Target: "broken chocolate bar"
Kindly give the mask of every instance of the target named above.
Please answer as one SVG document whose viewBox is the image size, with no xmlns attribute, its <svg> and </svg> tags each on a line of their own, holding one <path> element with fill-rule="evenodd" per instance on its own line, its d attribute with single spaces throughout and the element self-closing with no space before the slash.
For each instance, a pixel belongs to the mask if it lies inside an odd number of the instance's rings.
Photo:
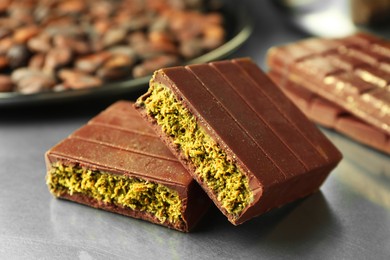
<svg viewBox="0 0 390 260">
<path fill-rule="evenodd" d="M 236 225 L 281 205 L 306 196 L 317 190 L 331 171 L 341 159 L 341 154 L 333 145 L 274 84 L 250 59 L 235 59 L 235 60 L 163 69 L 156 72 L 151 80 L 148 92 L 138 99 L 135 105 L 140 112 L 150 123 L 223 213 L 227 216 L 230 222 Z"/>
<path fill-rule="evenodd" d="M 339 106 L 326 100 L 313 93 L 309 90 L 293 83 L 285 79 L 280 75 L 273 71 L 268 74 L 281 89 L 310 119 L 318 124 L 328 128 L 334 129 L 359 142 L 386 153 L 390 154 L 390 135 L 375 127 L 357 118 L 353 115 L 349 113 Z"/>
<path fill-rule="evenodd" d="M 268 53 L 268 65 L 271 71 L 278 73 L 283 78 L 309 90 L 313 93 L 337 105 L 361 120 L 379 129 L 386 134 L 390 134 L 390 41 L 382 39 L 370 34 L 359 33 L 344 38 L 333 39 L 312 38 L 283 46 L 271 48 Z"/>
<path fill-rule="evenodd" d="M 145 220 L 179 230 L 187 232 L 192 229 L 206 211 L 211 201 L 176 158 L 172 154 L 148 126 L 135 110 L 130 102 L 121 101 L 114 104 L 46 153 L 47 173 L 47 184 L 51 193 L 57 197 L 70 200 L 97 208 Z"/>
</svg>

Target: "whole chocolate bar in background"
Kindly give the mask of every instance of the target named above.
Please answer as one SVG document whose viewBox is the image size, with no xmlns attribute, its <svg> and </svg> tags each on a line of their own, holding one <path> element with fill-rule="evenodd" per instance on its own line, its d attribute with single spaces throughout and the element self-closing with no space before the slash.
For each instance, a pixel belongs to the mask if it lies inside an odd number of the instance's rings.
<svg viewBox="0 0 390 260">
<path fill-rule="evenodd" d="M 324 99 L 304 88 L 282 78 L 282 76 L 273 71 L 268 73 L 273 80 L 281 89 L 301 110 L 309 118 L 316 123 L 322 126 L 333 129 L 359 142 L 386 153 L 390 154 L 390 135 L 375 127 L 357 118 L 339 106 Z"/>
<path fill-rule="evenodd" d="M 389 127 L 390 121 L 390 42 L 370 34 L 358 33 L 349 37 L 333 39 L 312 38 L 283 46 L 270 49 L 268 55 L 269 74 L 282 89 L 301 109 L 312 120 L 326 127 L 333 128 L 358 141 L 386 153 L 390 153 Z"/>
<path fill-rule="evenodd" d="M 356 117 L 390 135 L 390 91 L 389 87 L 390 79 L 390 42 L 370 34 L 358 33 L 354 35 L 338 39 L 330 39 L 312 38 L 283 46 L 271 48 L 268 53 L 267 62 L 270 70 L 277 73 L 287 80 L 307 89 L 321 97 L 339 106 Z"/>
<path fill-rule="evenodd" d="M 51 193 L 57 197 L 73 201 L 93 207 L 145 220 L 171 228 L 187 232 L 191 230 L 204 214 L 212 202 L 182 165 L 172 154 L 148 126 L 135 110 L 131 102 L 120 101 L 114 104 L 94 118 L 86 125 L 55 146 L 46 153 L 47 173 L 47 184 Z"/>
<path fill-rule="evenodd" d="M 341 154 L 334 146 L 273 83 L 250 59 L 237 59 L 206 64 L 161 69 L 154 74 L 148 92 L 138 99 L 135 105 L 142 115 L 147 119 L 207 193 L 217 206 L 228 218 L 230 222 L 236 225 L 244 222 L 271 209 L 305 196 L 317 190 L 331 171 L 341 159 Z"/>
</svg>

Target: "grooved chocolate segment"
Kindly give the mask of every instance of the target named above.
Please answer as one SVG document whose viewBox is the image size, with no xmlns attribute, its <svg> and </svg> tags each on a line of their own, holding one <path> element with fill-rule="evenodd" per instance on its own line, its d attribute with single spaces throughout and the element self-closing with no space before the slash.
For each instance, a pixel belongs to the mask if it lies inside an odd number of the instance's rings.
<svg viewBox="0 0 390 260">
<path fill-rule="evenodd" d="M 72 160 L 72 159 L 84 165 L 91 164 L 96 168 L 103 171 L 107 171 L 114 174 L 120 174 L 122 171 L 124 176 L 136 176 L 153 181 L 159 181 L 164 182 L 169 176 L 170 171 L 179 173 L 174 177 L 174 183 L 183 183 L 182 188 L 189 184 L 190 180 L 181 166 L 178 162 L 172 162 L 153 156 L 149 153 L 145 154 L 136 153 L 131 150 L 124 150 L 104 143 L 98 144 L 92 141 L 70 137 L 69 139 L 57 145 L 55 149 L 50 152 L 50 155 L 54 157 L 60 157 Z M 170 183 L 166 183 L 166 185 L 170 185 Z"/>
<path fill-rule="evenodd" d="M 380 62 L 378 68 L 382 70 L 388 72 L 386 73 L 390 73 L 390 59 L 386 60 L 384 60 Z"/>
<path fill-rule="evenodd" d="M 187 105 L 194 115 L 199 115 L 200 119 L 205 125 L 205 129 L 211 129 L 210 134 L 218 136 L 219 141 L 222 146 L 230 150 L 234 149 L 234 154 L 239 158 L 245 159 L 246 167 L 258 170 L 265 185 L 271 185 L 279 179 L 285 178 L 282 171 L 272 162 L 256 144 L 240 127 L 228 113 L 224 108 L 219 105 L 215 105 L 218 101 L 208 92 L 195 76 L 183 67 L 176 67 L 178 68 L 166 69 L 163 70 L 164 74 L 175 84 L 175 87 L 181 87 L 175 91 L 180 91 L 180 95 L 184 97 L 189 101 Z M 269 171 L 273 173 L 273 176 L 269 175 Z M 181 82 L 187 82 L 183 85 Z M 254 151 L 249 154 L 248 151 Z"/>
<path fill-rule="evenodd" d="M 328 58 L 324 57 L 311 57 L 309 58 L 304 60 L 297 63 L 292 69 L 292 71 L 299 70 L 297 71 L 305 70 L 306 75 L 310 77 L 311 76 L 321 77 L 321 78 L 339 73 L 343 70 L 333 65 Z"/>
<path fill-rule="evenodd" d="M 345 55 L 336 54 L 333 54 L 326 56 L 328 58 L 330 63 L 336 67 L 342 69 L 342 70 L 351 71 L 358 67 L 367 66 L 366 63 L 356 58 Z"/>
<path fill-rule="evenodd" d="M 72 138 L 85 140 L 89 142 L 93 142 L 97 144 L 108 145 L 122 149 L 132 151 L 135 153 L 142 153 L 148 156 L 161 158 L 163 159 L 177 161 L 177 160 L 167 148 L 161 144 L 158 137 L 153 134 L 143 133 L 138 130 L 126 130 L 120 129 L 107 125 L 103 125 L 89 124 L 73 133 Z"/>
<path fill-rule="evenodd" d="M 386 153 L 390 153 L 390 135 L 379 129 L 357 118 L 353 115 L 349 113 L 339 106 L 320 97 L 314 94 L 310 91 L 292 82 L 286 80 L 280 75 L 274 71 L 270 71 L 269 74 L 273 80 L 290 99 L 313 121 L 325 127 L 334 129 L 347 136 L 357 141 Z M 364 94 L 366 98 L 377 99 L 381 100 L 386 99 L 390 102 L 389 96 L 385 94 L 383 89 L 374 89 L 372 93 L 370 92 Z M 382 106 L 382 104 L 378 104 L 383 109 L 389 106 Z M 352 94 L 360 94 L 355 92 Z"/>
<path fill-rule="evenodd" d="M 286 128 L 290 123 L 287 117 L 279 107 L 279 103 L 274 103 L 270 98 L 265 95 L 264 91 L 261 91 L 262 87 L 255 80 L 251 78 L 248 73 L 237 64 L 241 61 L 237 61 L 238 63 L 225 62 L 221 62 L 213 64 L 233 87 L 237 93 L 239 93 L 242 99 L 246 101 L 251 110 L 249 113 L 255 113 L 267 123 L 267 127 L 287 146 L 296 159 L 302 163 L 307 170 L 317 166 L 326 160 L 321 155 L 302 135 L 295 127 Z M 252 135 L 255 136 L 258 128 L 251 125 L 249 129 L 253 131 Z M 280 158 L 280 152 L 284 154 L 283 150 L 279 150 L 279 160 Z M 294 111 L 294 107 L 289 109 Z M 242 118 L 239 116 L 238 114 L 237 118 Z"/>
<path fill-rule="evenodd" d="M 141 121 L 138 119 L 139 115 L 128 114 L 126 115 L 127 111 L 118 111 L 114 113 L 111 112 L 111 108 L 108 108 L 108 110 L 104 111 L 100 114 L 95 117 L 92 121 L 95 124 L 103 124 L 108 125 L 112 127 L 116 127 L 126 129 L 131 129 L 134 131 L 138 131 L 146 133 L 153 134 L 154 136 L 154 131 L 150 128 L 145 128 L 145 124 Z M 128 118 L 130 120 L 123 120 L 124 116 Z"/>
<path fill-rule="evenodd" d="M 316 128 L 314 124 L 310 123 L 304 115 L 300 111 L 296 109 L 295 105 L 287 99 L 285 97 L 280 91 L 274 91 L 275 85 L 253 62 L 245 59 L 233 60 L 233 62 L 237 64 L 255 81 L 258 88 L 271 100 L 273 104 L 277 104 L 277 109 L 283 112 L 284 117 L 285 117 L 290 125 L 298 130 L 306 141 L 312 144 L 321 155 L 328 161 L 336 161 L 340 158 L 338 153 L 329 153 L 323 152 L 334 149 L 334 145 Z"/>
<path fill-rule="evenodd" d="M 283 81 L 290 81 L 300 86 L 305 88 L 327 100 L 333 102 L 358 118 L 372 125 L 390 135 L 390 111 L 388 108 L 389 104 L 390 80 L 389 41 L 377 37 L 373 35 L 363 33 L 359 33 L 345 38 L 331 40 L 331 48 L 334 48 L 334 42 L 339 44 L 337 52 L 330 54 L 322 50 L 313 50 L 308 47 L 304 50 L 306 57 L 282 62 L 286 49 L 303 48 L 305 42 L 310 42 L 314 39 L 309 39 L 290 44 L 286 46 L 276 47 L 269 51 L 267 61 L 270 69 L 285 78 Z M 317 38 L 317 40 L 327 44 L 330 40 L 326 39 Z M 339 70 L 332 68 L 336 66 Z M 287 64 L 289 69 L 286 69 Z"/>
<path fill-rule="evenodd" d="M 372 51 L 377 53 L 383 56 L 390 58 L 390 43 L 388 42 L 377 42 L 373 44 L 371 49 Z"/>
<path fill-rule="evenodd" d="M 284 55 L 274 55 L 275 58 L 270 61 L 271 62 L 272 62 L 274 66 L 279 66 L 284 70 L 289 70 L 289 67 L 294 61 L 304 59 L 312 55 L 313 52 L 309 49 L 303 47 L 303 46 L 296 45 L 294 46 L 287 46 L 281 50 L 277 50 L 272 48 L 268 51 L 273 54 L 273 51 L 282 51 Z"/>
<path fill-rule="evenodd" d="M 325 84 L 328 85 L 327 89 L 340 93 L 339 95 L 347 98 L 351 96 L 357 96 L 366 92 L 372 90 L 377 87 L 371 83 L 367 82 L 350 72 L 344 73 L 332 76 L 326 77 L 324 81 Z"/>
<path fill-rule="evenodd" d="M 351 49 L 345 49 L 345 53 L 344 51 L 341 51 L 341 54 L 351 57 L 374 66 L 384 57 L 371 51 L 367 49 L 353 48 L 349 48 Z"/>
<path fill-rule="evenodd" d="M 344 46 L 355 46 L 366 47 L 374 43 L 380 42 L 381 40 L 377 37 L 371 34 L 369 34 L 362 32 L 357 32 L 356 34 L 345 37 L 346 38 L 336 39 L 335 41 L 339 42 Z M 326 41 L 330 39 L 325 39 Z"/>
<path fill-rule="evenodd" d="M 365 81 L 373 84 L 379 87 L 384 88 L 389 85 L 390 79 L 390 74 L 374 67 L 363 67 L 365 68 L 360 68 L 356 69 L 356 75 Z"/>
<path fill-rule="evenodd" d="M 215 64 L 222 74 L 214 73 L 214 77 L 210 77 L 210 69 L 209 65 L 199 65 L 191 66 L 191 70 L 218 102 L 222 105 L 224 109 L 230 113 L 230 117 L 237 122 L 243 132 L 257 145 L 259 149 L 264 149 L 261 147 L 271 147 L 266 151 L 267 155 L 272 161 L 276 165 L 281 169 L 285 176 L 293 175 L 305 169 L 305 167 L 289 148 L 276 134 L 270 127 L 271 122 L 261 114 L 256 111 L 262 111 L 266 114 L 276 118 L 280 116 L 274 108 L 265 105 L 264 98 L 261 93 L 256 92 L 252 92 L 250 96 L 258 98 L 256 104 L 260 104 L 261 110 L 256 107 L 251 106 L 251 102 L 247 98 L 246 92 L 254 88 L 250 86 L 251 82 L 247 81 L 244 74 L 235 73 L 234 76 L 237 81 L 235 82 L 228 79 L 224 79 L 223 74 L 228 75 L 230 71 L 225 66 L 233 65 L 232 71 L 237 72 L 237 70 L 231 62 Z M 245 106 L 237 106 L 236 102 L 231 102 L 231 100 L 235 100 L 248 104 Z M 206 87 L 212 85 L 225 85 L 225 88 L 208 88 Z M 285 155 L 286 160 L 280 160 L 280 153 Z M 237 92 L 237 85 L 240 87 L 239 92 Z M 282 129 L 285 133 L 289 129 Z M 243 96 L 238 95 L 242 92 Z M 277 124 L 279 122 L 273 121 Z"/>
<path fill-rule="evenodd" d="M 172 223 L 168 221 L 162 222 L 155 216 L 150 213 L 111 203 L 105 203 L 82 193 L 63 192 L 58 197 L 67 199 L 98 208 L 149 221 L 182 231 L 188 231 L 195 226 L 210 204 L 208 198 L 177 159 L 172 154 L 155 133 L 141 118 L 130 102 L 120 101 L 111 106 L 91 120 L 84 126 L 76 131 L 67 138 L 55 146 L 46 153 L 47 166 L 49 170 L 55 163 L 59 162 L 64 165 L 69 165 L 106 173 L 117 176 L 142 179 L 142 180 L 163 185 L 177 192 L 183 205 L 181 210 L 182 222 Z"/>
<path fill-rule="evenodd" d="M 239 224 L 270 209 L 307 195 L 317 190 L 329 173 L 341 159 L 341 155 L 333 145 L 272 82 L 250 59 L 237 59 L 236 60 L 215 62 L 208 64 L 162 69 L 156 72 L 148 92 L 137 100 L 136 105 L 142 115 L 147 118 L 169 146 L 217 205 L 233 224 Z M 161 85 L 176 97 L 174 102 L 182 107 L 186 108 L 195 119 L 199 127 L 204 130 L 233 161 L 249 180 L 249 185 L 253 195 L 253 200 L 238 216 L 232 215 L 223 207 L 223 203 L 208 185 L 209 184 L 199 178 L 196 166 L 185 156 L 173 137 L 164 132 L 165 125 L 156 119 L 162 115 L 150 105 L 152 100 L 160 104 L 173 102 L 159 98 L 155 91 Z"/>
<path fill-rule="evenodd" d="M 301 46 L 315 52 L 328 53 L 335 51 L 336 51 L 339 46 L 340 45 L 331 40 L 324 41 L 316 38 L 311 38 L 311 39 L 304 41 L 301 42 Z"/>
</svg>

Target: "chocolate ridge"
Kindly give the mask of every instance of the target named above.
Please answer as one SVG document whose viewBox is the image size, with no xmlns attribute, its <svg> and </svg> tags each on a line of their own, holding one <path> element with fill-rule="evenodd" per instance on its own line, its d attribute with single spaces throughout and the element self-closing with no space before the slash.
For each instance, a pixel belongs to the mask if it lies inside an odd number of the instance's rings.
<svg viewBox="0 0 390 260">
<path fill-rule="evenodd" d="M 96 124 L 89 124 L 82 128 L 78 130 L 71 135 L 70 138 L 75 139 L 79 139 L 84 141 L 103 145 L 124 150 L 132 153 L 154 157 L 159 159 L 173 161 L 178 162 L 177 158 L 170 153 L 168 149 L 160 149 L 167 147 L 153 146 L 154 150 L 153 149 L 145 150 L 140 149 L 138 142 L 133 143 L 128 143 L 128 139 L 137 140 L 142 138 L 142 142 L 146 143 L 151 140 L 159 140 L 159 138 L 150 134 L 143 134 L 139 132 L 135 131 L 127 131 L 120 129 L 109 127 L 107 129 L 107 125 L 100 125 L 96 128 Z M 114 135 L 117 130 L 121 133 L 115 135 L 116 140 L 112 138 L 108 139 L 108 140 L 103 137 L 95 134 L 100 130 L 105 130 L 104 127 L 110 132 L 110 136 L 114 136 Z M 127 139 L 124 138 L 128 135 Z"/>
<path fill-rule="evenodd" d="M 147 133 L 141 131 L 135 130 L 131 130 L 124 127 L 110 125 L 110 124 L 99 122 L 93 122 L 93 124 L 92 124 L 89 122 L 88 121 L 88 125 L 98 125 L 104 127 L 111 128 L 109 129 L 114 129 L 122 131 L 136 134 L 144 136 L 155 137 L 157 136 L 155 134 Z"/>
</svg>

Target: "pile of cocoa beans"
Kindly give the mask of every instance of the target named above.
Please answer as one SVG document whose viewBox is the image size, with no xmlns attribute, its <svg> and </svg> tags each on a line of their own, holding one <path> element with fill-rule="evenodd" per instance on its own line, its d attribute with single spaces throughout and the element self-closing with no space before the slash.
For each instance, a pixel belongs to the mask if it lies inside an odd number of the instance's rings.
<svg viewBox="0 0 390 260">
<path fill-rule="evenodd" d="M 60 91 L 104 86 L 108 82 L 118 81 L 150 75 L 154 70 L 183 63 L 216 48 L 224 43 L 226 36 L 223 17 L 220 11 L 221 5 L 217 1 L 196 0 L 53 0 L 0 0 L 0 92 L 17 92 L 25 94 L 38 93 L 44 91 Z"/>
</svg>

